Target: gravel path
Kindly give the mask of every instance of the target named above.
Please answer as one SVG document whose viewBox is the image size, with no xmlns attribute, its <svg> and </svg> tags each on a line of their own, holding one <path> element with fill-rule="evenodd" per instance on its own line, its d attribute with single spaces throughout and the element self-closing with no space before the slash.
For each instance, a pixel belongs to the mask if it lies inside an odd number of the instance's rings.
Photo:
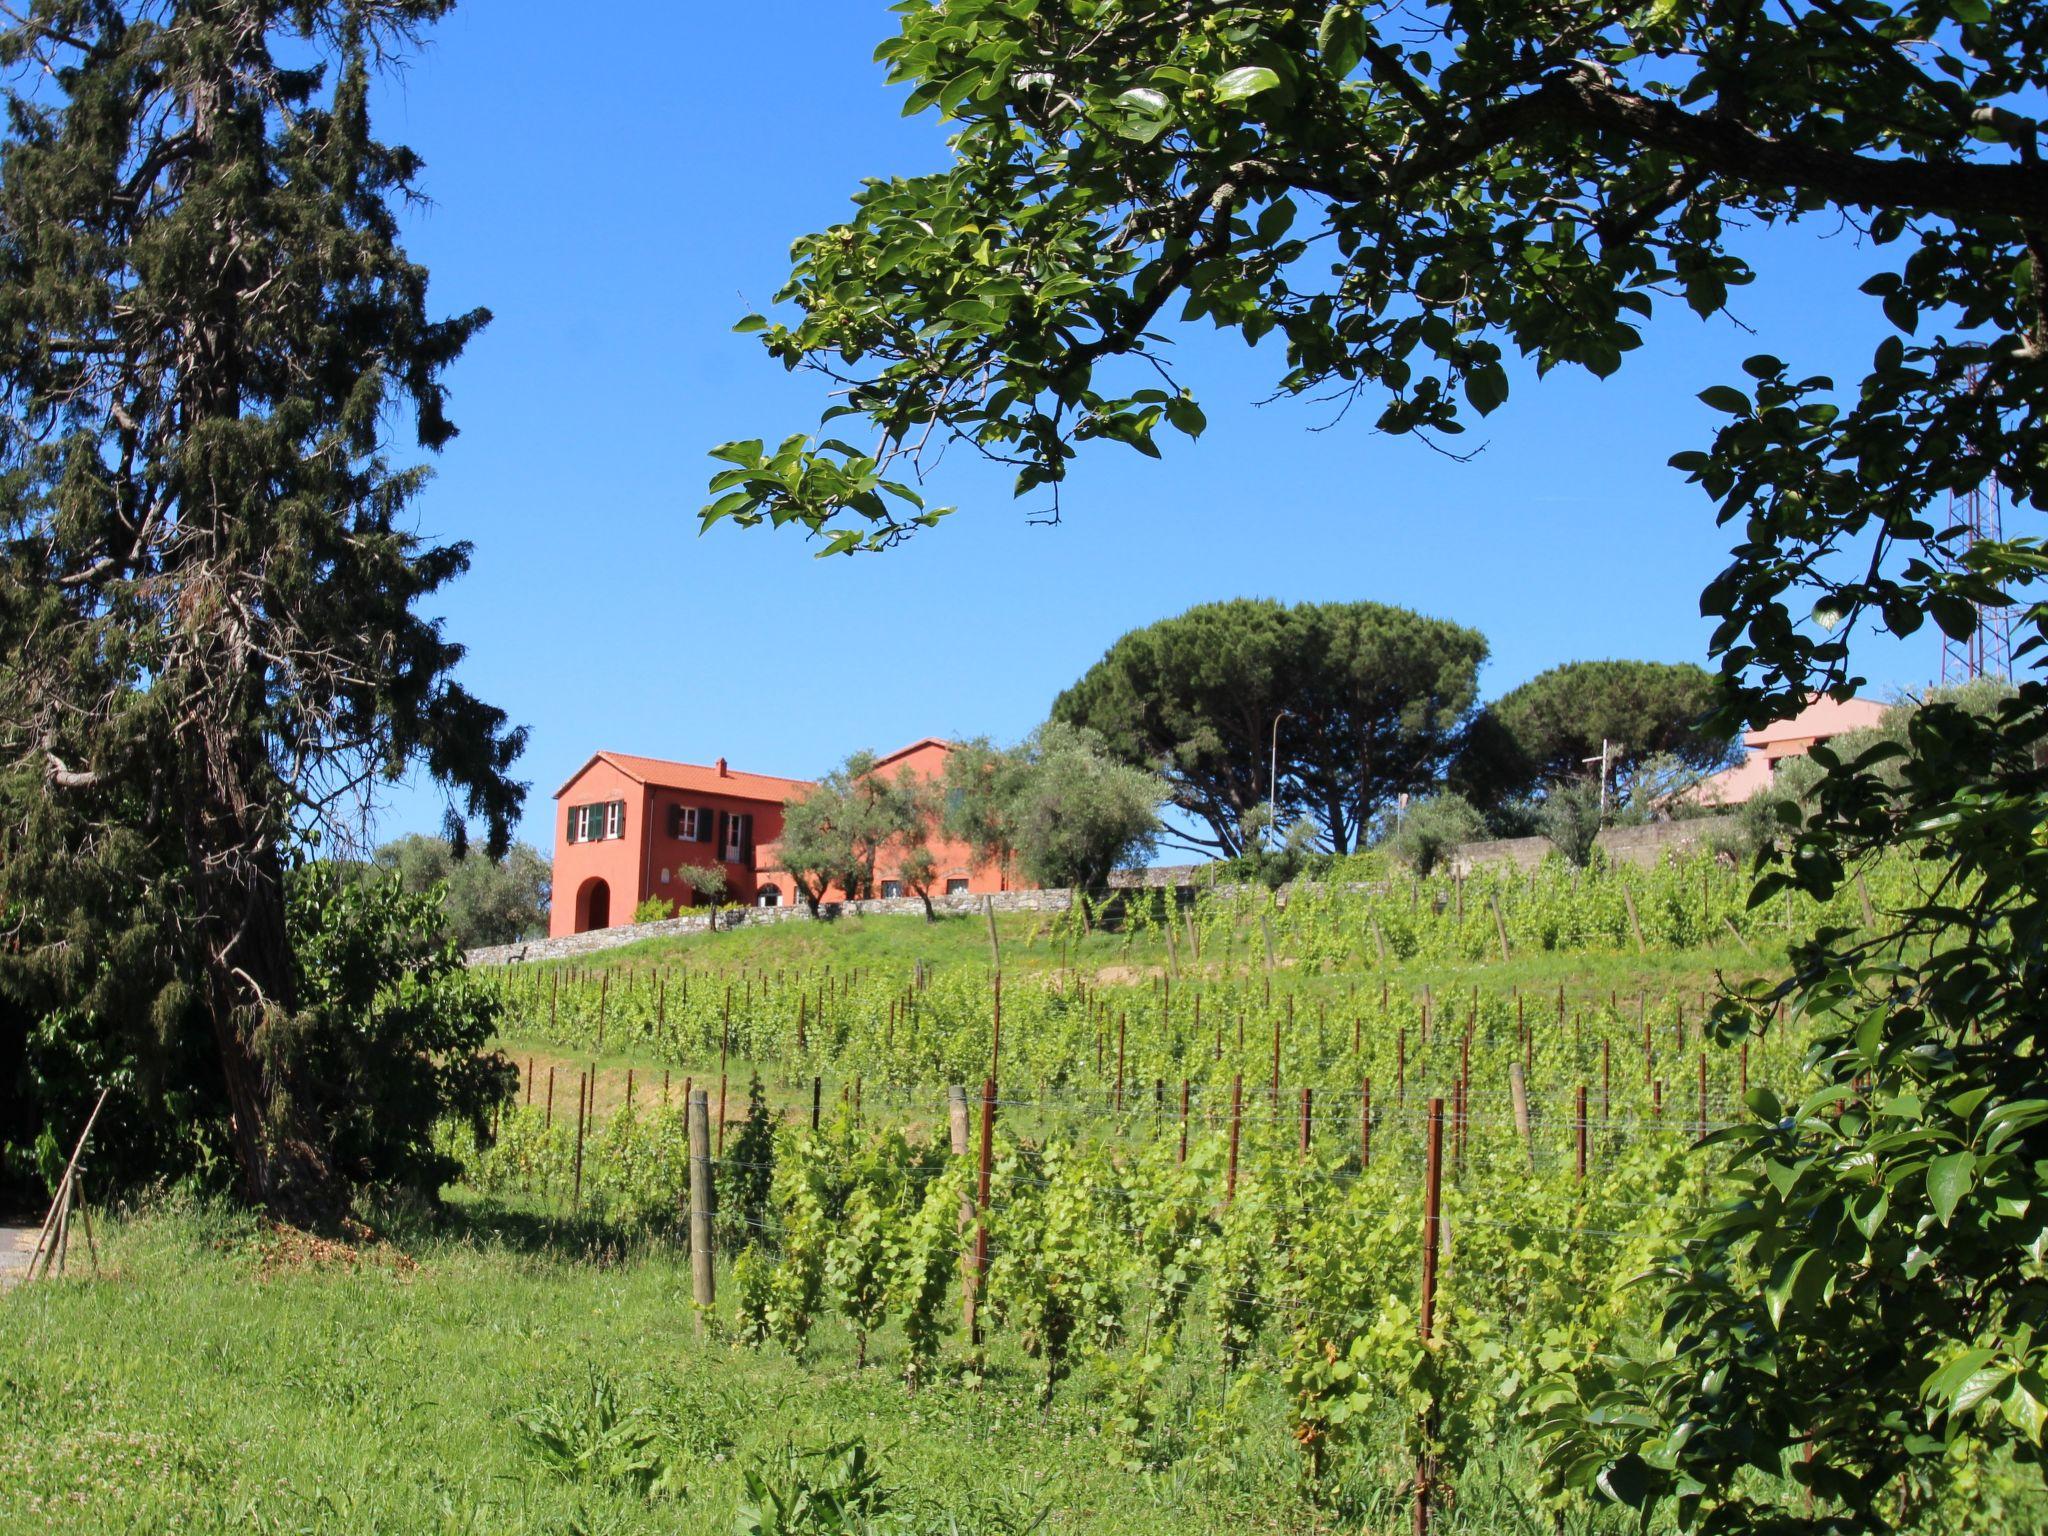
<svg viewBox="0 0 2048 1536">
<path fill-rule="evenodd" d="M 23 1278 L 37 1237 L 37 1229 L 33 1227 L 0 1225 L 0 1292 L 9 1289 Z"/>
</svg>

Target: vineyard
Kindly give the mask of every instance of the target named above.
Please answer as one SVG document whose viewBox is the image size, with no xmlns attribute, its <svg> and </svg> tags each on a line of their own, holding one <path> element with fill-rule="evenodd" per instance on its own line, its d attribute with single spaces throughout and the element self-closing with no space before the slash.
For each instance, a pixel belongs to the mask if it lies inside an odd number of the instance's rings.
<svg viewBox="0 0 2048 1536">
<path fill-rule="evenodd" d="M 1565 870 L 1272 896 L 1252 892 L 1135 907 L 1113 934 L 1083 910 L 989 942 L 976 964 L 775 968 L 709 950 L 621 955 L 601 970 L 513 969 L 492 977 L 527 1056 L 520 1097 L 481 1147 L 466 1129 L 449 1131 L 478 1196 L 565 1210 L 654 1237 L 682 1238 L 692 1175 L 690 1099 L 696 1100 L 720 1281 L 697 1292 L 701 1322 L 736 1344 L 804 1359 L 827 1328 L 851 1337 L 861 1369 L 895 1374 L 909 1393 L 976 1388 L 990 1371 L 1023 1373 L 1046 1406 L 1079 1374 L 1103 1443 L 1120 1466 L 1163 1477 L 1204 1462 L 1191 1426 L 1221 1422 L 1286 1449 L 1306 1512 L 1463 1528 L 1487 1479 L 1571 1530 L 1627 1524 L 1596 1490 L 1538 1474 L 1529 1436 L 1594 1351 L 1654 1347 L 1656 1320 L 1636 1280 L 1717 1197 L 1712 1159 L 1695 1146 L 1734 1121 L 1798 1102 L 1804 1046 L 1761 983 L 1789 938 L 1858 921 L 1917 873 L 1903 862 L 1871 870 L 1832 908 L 1787 895 L 1752 909 L 1741 873 L 1706 861 L 1586 876 Z M 1647 986 L 1598 985 L 1654 954 L 1692 964 Z M 1534 955 L 1562 968 L 1554 984 L 1502 979 Z"/>
</svg>

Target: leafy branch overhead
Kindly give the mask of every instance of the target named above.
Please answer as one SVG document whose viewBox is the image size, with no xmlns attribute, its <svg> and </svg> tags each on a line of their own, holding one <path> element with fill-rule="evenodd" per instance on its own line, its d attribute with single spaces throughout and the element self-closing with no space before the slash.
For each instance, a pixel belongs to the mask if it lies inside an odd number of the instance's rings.
<svg viewBox="0 0 2048 1536">
<path fill-rule="evenodd" d="M 1775 557 L 1735 571 L 1710 594 L 1730 645 L 1799 582 L 1820 583 L 1844 615 L 1872 604 L 1893 627 L 1961 623 L 1972 579 L 1889 568 L 1872 546 L 1847 576 L 1822 579 L 1816 565 L 1843 543 L 1926 539 L 1925 501 L 1998 471 L 2033 494 L 2044 472 L 2039 451 L 1994 452 L 1998 424 L 2039 392 L 2045 270 L 2033 260 L 2048 202 L 2027 105 L 2043 46 L 2027 6 L 1817 2 L 1779 13 L 1738 0 L 1582 7 L 1550 15 L 1493 0 L 1461 0 L 1414 21 L 1359 4 L 1221 6 L 1203 17 L 1134 0 L 899 6 L 901 31 L 878 50 L 912 113 L 934 110 L 953 128 L 946 171 L 867 182 L 848 221 L 797 241 L 780 311 L 742 321 L 786 367 L 818 371 L 834 389 L 825 436 L 727 444 L 704 519 L 802 526 L 832 551 L 886 546 L 944 515 L 917 490 L 920 469 L 956 441 L 1014 468 L 1018 495 L 1057 495 L 1081 444 L 1105 438 L 1157 455 L 1161 428 L 1198 435 L 1204 416 L 1172 374 L 1166 326 L 1194 321 L 1284 343 L 1283 391 L 1369 405 L 1380 429 L 1454 435 L 1507 399 L 1509 355 L 1612 374 L 1662 305 L 1713 315 L 1752 273 L 1729 239 L 1738 225 L 1851 220 L 1867 237 L 1873 294 L 1896 329 L 1854 394 L 1763 356 L 1742 388 L 1717 384 L 1705 398 L 1733 417 L 1708 451 L 1680 461 Z M 1803 641 L 1802 660 L 1838 664 L 1839 637 Z M 1956 337 L 1920 335 L 1935 316 L 1958 322 Z"/>
</svg>

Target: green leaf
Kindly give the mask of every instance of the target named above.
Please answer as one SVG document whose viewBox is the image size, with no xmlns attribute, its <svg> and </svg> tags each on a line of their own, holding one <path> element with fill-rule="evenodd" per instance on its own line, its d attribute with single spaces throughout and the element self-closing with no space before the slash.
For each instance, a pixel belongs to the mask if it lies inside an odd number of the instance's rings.
<svg viewBox="0 0 2048 1536">
<path fill-rule="evenodd" d="M 1713 385 L 1699 392 L 1698 397 L 1702 402 L 1719 411 L 1736 416 L 1749 416 L 1752 411 L 1751 402 L 1743 392 L 1727 385 Z"/>
<path fill-rule="evenodd" d="M 2037 1446 L 2042 1443 L 2044 1428 L 2048 1428 L 2048 1405 L 2043 1402 L 2043 1382 L 2030 1371 L 2014 1376 L 2012 1386 L 2002 1405 L 2003 1417 Z"/>
<path fill-rule="evenodd" d="M 1271 69 L 1261 66 L 1246 66 L 1230 70 L 1215 82 L 1214 98 L 1219 104 L 1240 101 L 1277 87 L 1280 83 L 1279 76 Z"/>
<path fill-rule="evenodd" d="M 1823 1269 L 1812 1262 L 1819 1257 L 1817 1250 L 1805 1249 L 1779 1257 L 1764 1291 L 1768 1311 L 1774 1326 L 1781 1327 L 1785 1313 L 1807 1303 L 1817 1295 Z"/>
<path fill-rule="evenodd" d="M 1975 1154 L 1966 1149 L 1933 1160 L 1928 1167 L 1926 1178 L 1928 1196 L 1938 1218 L 1945 1227 L 1949 1224 L 1957 1206 L 1973 1187 L 1976 1162 Z"/>
<path fill-rule="evenodd" d="M 1350 74 L 1362 57 L 1368 30 L 1362 13 L 1349 5 L 1336 3 L 1327 9 L 1318 28 L 1318 49 L 1325 67 L 1334 75 L 1340 78 Z"/>
<path fill-rule="evenodd" d="M 1658 1481 L 1650 1465 L 1635 1453 L 1629 1453 L 1600 1472 L 1597 1479 L 1598 1486 L 1615 1502 L 1634 1508 L 1642 1507 L 1653 1491 Z"/>
</svg>

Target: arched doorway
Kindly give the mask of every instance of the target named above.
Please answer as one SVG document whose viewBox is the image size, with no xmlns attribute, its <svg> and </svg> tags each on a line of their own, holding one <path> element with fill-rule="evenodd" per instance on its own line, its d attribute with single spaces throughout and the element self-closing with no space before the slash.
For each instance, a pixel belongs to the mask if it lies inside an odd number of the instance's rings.
<svg viewBox="0 0 2048 1536">
<path fill-rule="evenodd" d="M 608 884 L 601 878 L 593 877 L 586 880 L 579 889 L 576 900 L 576 932 L 581 933 L 610 927 L 609 896 Z"/>
</svg>

